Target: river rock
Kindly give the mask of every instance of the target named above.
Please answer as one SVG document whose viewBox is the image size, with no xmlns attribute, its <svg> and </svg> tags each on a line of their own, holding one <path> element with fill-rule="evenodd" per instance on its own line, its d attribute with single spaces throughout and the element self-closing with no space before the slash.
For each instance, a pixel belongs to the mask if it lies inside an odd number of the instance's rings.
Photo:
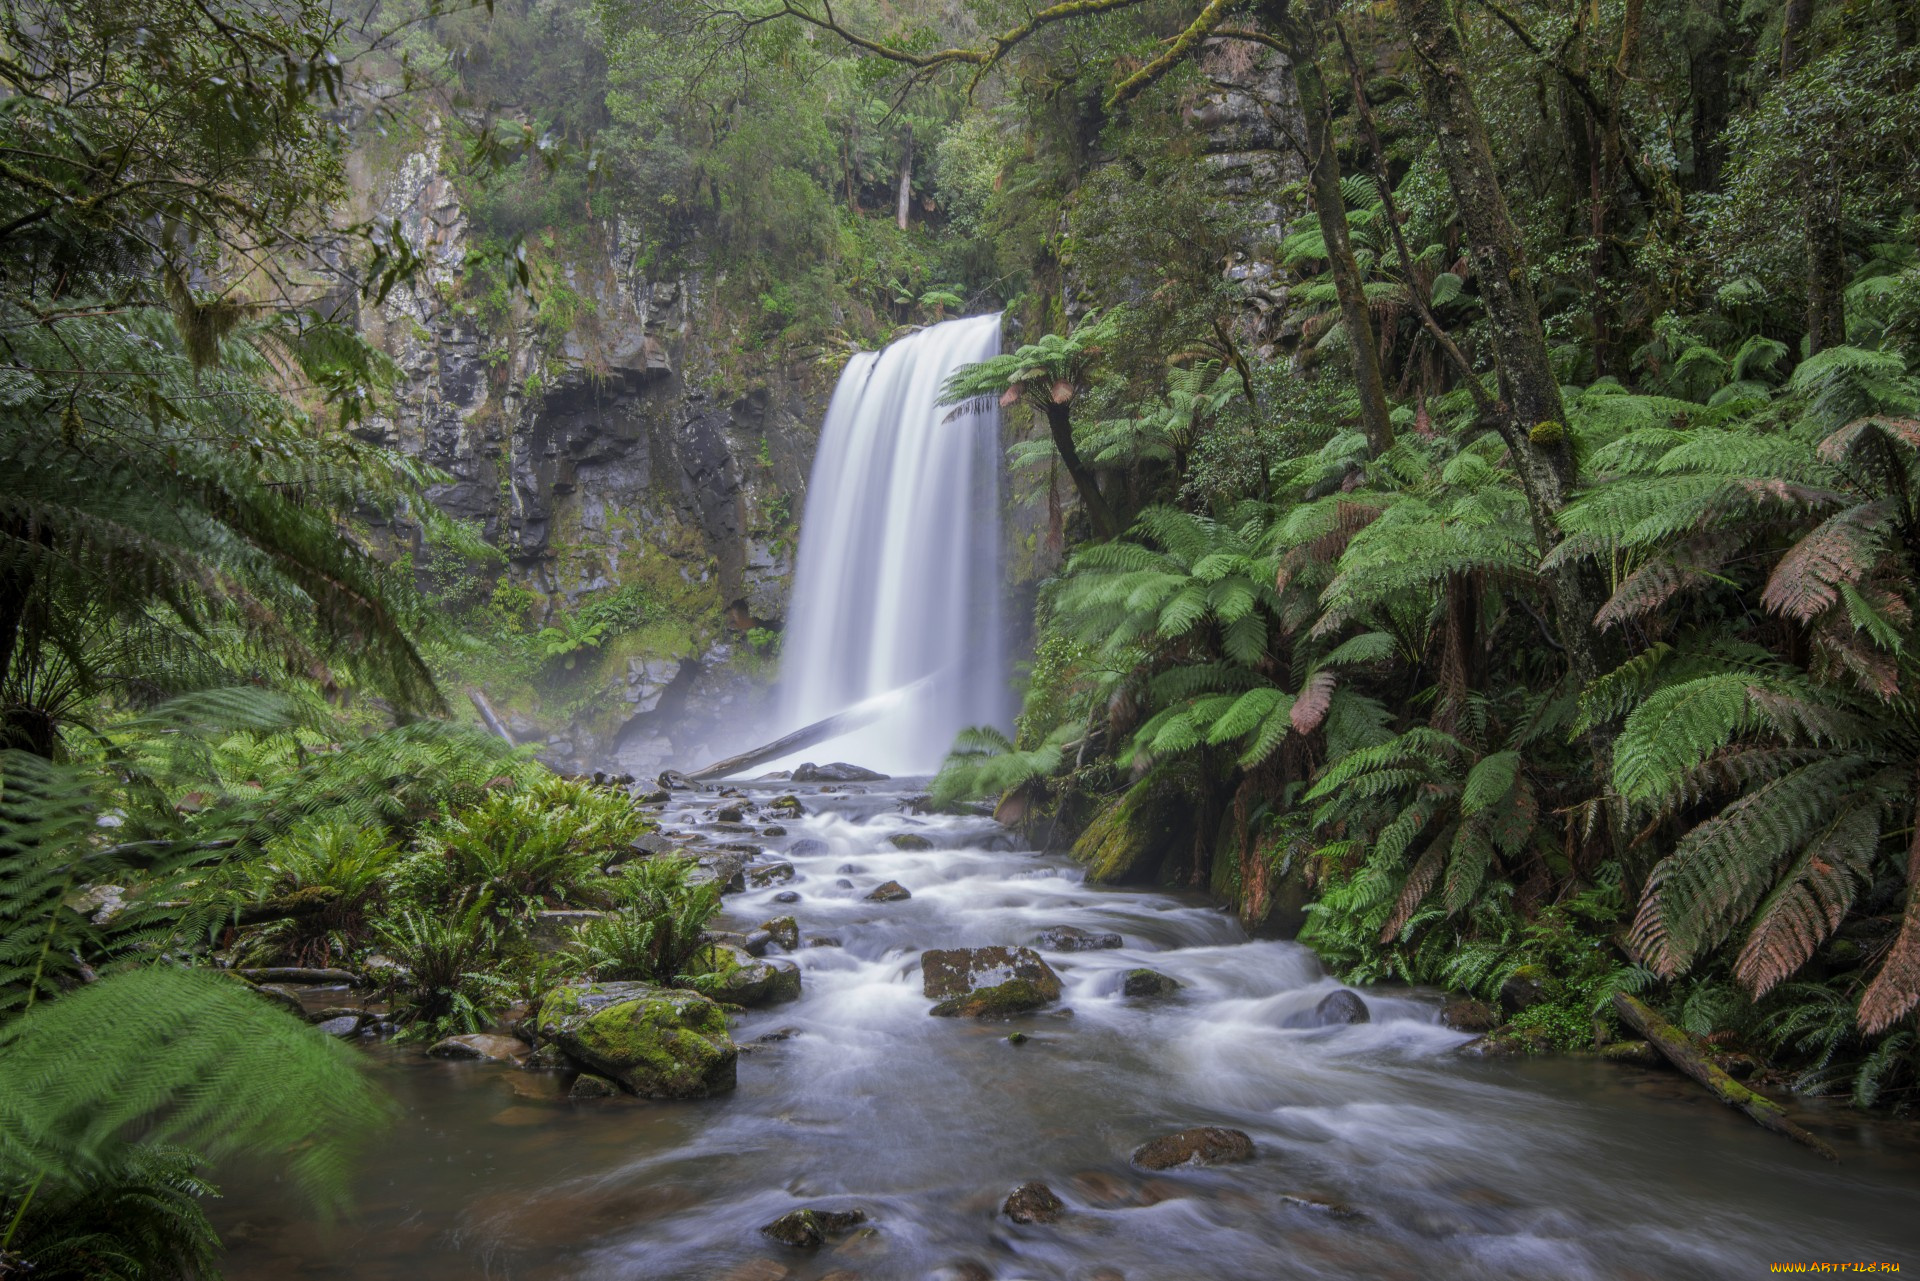
<svg viewBox="0 0 1920 1281">
<path fill-rule="evenodd" d="M 797 796 L 790 794 L 784 794 L 773 799 L 768 805 L 768 809 L 780 817 L 797 818 L 808 812 Z"/>
<path fill-rule="evenodd" d="M 528 928 L 528 937 L 541 952 L 557 952 L 565 947 L 579 928 L 591 922 L 606 918 L 610 913 L 595 910 L 574 909 L 538 911 L 534 914 Z"/>
<path fill-rule="evenodd" d="M 717 822 L 725 824 L 740 824 L 744 822 L 746 815 L 743 807 L 736 805 L 722 807 L 715 812 L 714 818 Z"/>
<path fill-rule="evenodd" d="M 1035 947 L 1060 952 L 1078 952 L 1121 948 L 1124 942 L 1120 934 L 1112 932 L 1091 932 L 1081 928 L 1068 925 L 1057 925 L 1044 930 L 1032 941 Z"/>
<path fill-rule="evenodd" d="M 933 843 L 925 837 L 914 833 L 896 833 L 888 838 L 890 844 L 899 850 L 911 852 L 927 851 L 933 849 Z"/>
<path fill-rule="evenodd" d="M 467 1034 L 445 1038 L 433 1044 L 425 1052 L 428 1056 L 447 1059 L 501 1062 L 518 1065 L 526 1062 L 530 1048 L 523 1042 L 513 1037 L 488 1034 Z"/>
<path fill-rule="evenodd" d="M 799 783 L 844 783 L 882 781 L 887 780 L 890 776 L 844 762 L 835 762 L 820 766 L 810 762 L 803 764 L 794 770 L 791 781 Z"/>
<path fill-rule="evenodd" d="M 677 847 L 673 841 L 659 831 L 649 831 L 630 842 L 629 847 L 636 855 L 647 857 L 656 857 L 668 855 L 674 852 Z"/>
<path fill-rule="evenodd" d="M 777 838 L 787 836 L 787 830 L 784 826 L 777 824 L 770 824 L 761 828 L 760 835 L 771 838 Z"/>
<path fill-rule="evenodd" d="M 894 902 L 911 899 L 911 892 L 896 881 L 887 881 L 864 896 L 869 900 L 881 902 Z"/>
<path fill-rule="evenodd" d="M 774 884 L 789 881 L 795 876 L 795 870 L 791 863 L 782 861 L 769 864 L 763 867 L 747 870 L 748 883 L 755 888 L 764 888 Z"/>
<path fill-rule="evenodd" d="M 665 789 L 657 788 L 636 793 L 634 799 L 637 805 L 663 805 L 670 799 L 670 793 Z"/>
<path fill-rule="evenodd" d="M 930 949 L 921 955 L 924 995 L 940 1000 L 929 1013 L 944 1017 L 997 1018 L 1032 1010 L 1058 999 L 1061 989 L 1059 977 L 1036 952 L 1024 947 L 989 947 L 961 949 Z"/>
<path fill-rule="evenodd" d="M 576 1100 L 615 1097 L 620 1094 L 619 1086 L 613 1081 L 607 1078 L 593 1073 L 583 1072 L 578 1075 L 568 1089 L 568 1098 Z"/>
<path fill-rule="evenodd" d="M 1030 1181 L 1015 1188 L 1002 1205 L 1002 1212 L 1016 1224 L 1050 1224 L 1057 1220 L 1066 1207 L 1047 1185 L 1039 1181 Z"/>
<path fill-rule="evenodd" d="M 1293 1013 L 1282 1020 L 1281 1026 L 1290 1029 L 1316 1028 L 1370 1022 L 1370 1015 L 1363 1001 L 1354 993 L 1347 989 L 1339 989 L 1320 1000 L 1311 1010 Z"/>
<path fill-rule="evenodd" d="M 1340 989 L 1323 998 L 1316 1006 L 1313 1013 L 1317 1026 L 1329 1026 L 1345 1024 L 1358 1024 L 1370 1022 L 1370 1012 L 1360 997 L 1349 989 Z"/>
<path fill-rule="evenodd" d="M 1178 980 L 1154 970 L 1146 968 L 1137 968 L 1127 972 L 1124 979 L 1122 989 L 1124 995 L 1133 998 L 1151 999 L 1169 997 L 1179 991 L 1182 985 Z"/>
<path fill-rule="evenodd" d="M 799 902 L 802 896 L 797 891 L 787 890 L 773 895 L 773 902 L 785 905 Z"/>
<path fill-rule="evenodd" d="M 1541 1002 L 1546 996 L 1546 985 L 1544 979 L 1530 967 L 1522 967 L 1507 978 L 1501 985 L 1499 991 L 1500 1006 L 1509 1018 Z"/>
<path fill-rule="evenodd" d="M 1439 1013 L 1439 1022 L 1444 1026 L 1465 1032 L 1484 1033 L 1499 1025 L 1500 1020 L 1498 1012 L 1485 1002 L 1462 996 L 1453 996 L 1446 1000 Z"/>
<path fill-rule="evenodd" d="M 715 1002 L 691 991 L 662 989 L 639 983 L 603 983 L 566 986 L 549 991 L 543 999 L 539 1027 L 540 1038 L 558 1043 L 568 1056 L 588 1069 L 612 1079 L 637 1095 L 661 1098 L 701 1098 L 732 1090 L 736 1084 L 737 1048 L 729 1036 L 726 1016 Z"/>
<path fill-rule="evenodd" d="M 528 1054 L 523 1065 L 527 1070 L 578 1070 L 578 1065 L 568 1058 L 557 1044 L 548 1043 L 537 1047 Z"/>
<path fill-rule="evenodd" d="M 355 1035 L 359 1029 L 361 1020 L 358 1015 L 347 1015 L 326 1020 L 314 1025 L 318 1030 L 327 1035 L 339 1038 L 346 1038 Z"/>
<path fill-rule="evenodd" d="M 758 959 L 742 949 L 726 943 L 715 943 L 705 948 L 692 959 L 696 972 L 718 976 L 714 994 L 718 1000 L 749 1008 L 757 1008 L 798 999 L 801 994 L 801 978 L 798 966 L 791 961 Z"/>
<path fill-rule="evenodd" d="M 829 847 L 825 841 L 817 838 L 801 838 L 788 847 L 787 854 L 792 858 L 810 858 L 823 856 L 829 852 Z"/>
<path fill-rule="evenodd" d="M 739 853 L 722 851 L 699 855 L 696 867 L 687 877 L 687 883 L 691 885 L 714 883 L 718 885 L 722 894 L 743 892 L 746 887 L 745 876 L 746 858 Z"/>
<path fill-rule="evenodd" d="M 812 1248 L 823 1244 L 828 1238 L 848 1233 L 866 1221 L 867 1215 L 861 1210 L 834 1211 L 805 1208 L 790 1212 L 760 1229 L 762 1233 L 783 1244 L 796 1248 Z"/>
<path fill-rule="evenodd" d="M 701 791 L 706 790 L 702 785 L 683 773 L 668 769 L 657 775 L 656 784 L 658 788 L 670 791 Z"/>
<path fill-rule="evenodd" d="M 1058 999 L 1061 980 L 1040 955 L 1026 947 L 991 946 L 974 948 L 928 949 L 920 956 L 924 996 L 937 999 L 962 995 L 1014 979 L 1024 979 L 1047 991 L 1050 999 Z"/>
<path fill-rule="evenodd" d="M 1236 1129 L 1208 1126 L 1192 1128 L 1158 1138 L 1136 1149 L 1130 1158 L 1133 1165 L 1141 1169 L 1159 1171 L 1190 1164 L 1199 1166 L 1245 1162 L 1253 1159 L 1255 1150 L 1250 1136 Z"/>
<path fill-rule="evenodd" d="M 773 942 L 790 951 L 799 949 L 799 930 L 796 919 L 789 915 L 774 918 L 762 923 L 758 929 L 766 932 Z"/>
</svg>

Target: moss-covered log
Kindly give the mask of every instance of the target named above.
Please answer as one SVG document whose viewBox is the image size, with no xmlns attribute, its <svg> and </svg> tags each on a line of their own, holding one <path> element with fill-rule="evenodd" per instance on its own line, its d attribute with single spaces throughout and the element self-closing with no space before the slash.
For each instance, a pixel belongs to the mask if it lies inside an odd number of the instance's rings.
<svg viewBox="0 0 1920 1281">
<path fill-rule="evenodd" d="M 1612 1002 L 1619 1017 L 1638 1032 L 1674 1066 L 1710 1090 L 1717 1097 L 1765 1128 L 1807 1146 L 1829 1160 L 1838 1162 L 1838 1154 L 1823 1141 L 1786 1118 L 1782 1107 L 1738 1082 L 1710 1061 L 1703 1046 L 1685 1031 L 1660 1016 L 1646 1004 L 1628 993 L 1616 993 Z"/>
</svg>

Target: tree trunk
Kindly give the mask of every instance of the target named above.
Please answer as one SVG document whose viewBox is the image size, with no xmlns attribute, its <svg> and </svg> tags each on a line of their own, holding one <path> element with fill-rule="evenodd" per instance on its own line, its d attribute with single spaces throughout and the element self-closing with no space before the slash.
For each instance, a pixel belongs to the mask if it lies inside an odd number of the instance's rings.
<svg viewBox="0 0 1920 1281">
<path fill-rule="evenodd" d="M 1614 1009 L 1623 1021 L 1637 1030 L 1674 1066 L 1707 1088 L 1725 1103 L 1740 1111 L 1762 1127 L 1795 1140 L 1833 1162 L 1839 1159 L 1833 1149 L 1808 1131 L 1786 1119 L 1784 1110 L 1777 1104 L 1736 1081 L 1710 1061 L 1691 1037 L 1630 994 L 1619 992 L 1613 996 Z"/>
<path fill-rule="evenodd" d="M 914 139 L 910 125 L 904 132 L 903 151 L 898 180 L 897 203 L 897 228 L 904 232 L 909 226 L 914 149 Z"/>
<path fill-rule="evenodd" d="M 1803 177 L 1802 226 L 1805 243 L 1804 281 L 1807 295 L 1806 329 L 1809 356 L 1846 342 L 1844 295 L 1848 272 L 1842 233 L 1840 188 L 1830 147 L 1807 144 L 1800 164 Z M 1789 0 L 1783 16 L 1780 71 L 1783 81 L 1795 75 L 1807 64 L 1811 51 L 1808 28 L 1814 13 L 1814 0 Z"/>
<path fill-rule="evenodd" d="M 1577 474 L 1557 377 L 1553 369 L 1519 234 L 1500 185 L 1487 131 L 1466 73 L 1466 59 L 1449 0 L 1396 0 L 1396 9 L 1411 45 L 1438 146 L 1476 267 L 1476 280 L 1487 311 L 1503 406 L 1497 422 L 1521 480 L 1537 545 L 1544 556 L 1561 541 L 1555 518 L 1566 504 Z M 1593 623 L 1601 597 L 1578 566 L 1564 566 L 1548 577 L 1573 678 L 1583 686 L 1597 677 L 1599 641 Z"/>
<path fill-rule="evenodd" d="M 1378 457 L 1393 445 L 1394 436 L 1376 339 L 1359 269 L 1351 245 L 1339 165 L 1323 79 L 1317 62 L 1319 41 L 1311 21 L 1285 19 L 1285 3 L 1262 15 L 1270 24 L 1276 21 L 1288 48 L 1302 116 L 1314 204 L 1318 212 L 1344 324 L 1352 352 L 1353 372 L 1360 400 L 1362 424 L 1372 455 Z"/>
<path fill-rule="evenodd" d="M 1102 539 L 1112 539 L 1120 533 L 1116 518 L 1099 487 L 1096 475 L 1085 464 L 1078 453 L 1072 436 L 1070 412 L 1068 405 L 1049 403 L 1044 409 L 1053 443 L 1085 509 Z"/>
<path fill-rule="evenodd" d="M 1722 136 L 1728 121 L 1732 88 L 1730 78 L 1730 55 L 1734 34 L 1726 27 L 1724 0 L 1708 0 L 1706 6 L 1715 28 L 1690 63 L 1691 101 L 1691 146 L 1693 166 L 1692 188 L 1697 192 L 1719 191 L 1727 151 Z"/>
</svg>

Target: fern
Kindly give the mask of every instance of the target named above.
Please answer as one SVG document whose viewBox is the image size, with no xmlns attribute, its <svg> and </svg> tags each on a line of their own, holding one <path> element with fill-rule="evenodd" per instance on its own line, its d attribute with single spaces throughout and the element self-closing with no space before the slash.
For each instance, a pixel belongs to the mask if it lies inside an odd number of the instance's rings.
<svg viewBox="0 0 1920 1281">
<path fill-rule="evenodd" d="M 275 1155 L 297 1188 L 323 1206 L 342 1203 L 351 1152 L 383 1119 L 384 1111 L 349 1050 L 251 993 L 236 978 L 155 964 L 111 975 L 0 1024 L 0 1072 L 10 1084 L 0 1098 L 0 1160 L 16 1178 L 42 1174 L 63 1184 L 81 1185 L 126 1159 L 125 1133 L 138 1123 L 147 1142 L 182 1142 L 213 1159 L 241 1151 Z"/>
</svg>

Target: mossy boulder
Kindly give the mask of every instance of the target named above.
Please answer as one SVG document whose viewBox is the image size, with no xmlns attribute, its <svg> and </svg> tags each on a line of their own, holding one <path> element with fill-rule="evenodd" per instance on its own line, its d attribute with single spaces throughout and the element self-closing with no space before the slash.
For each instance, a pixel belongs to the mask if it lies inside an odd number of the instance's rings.
<svg viewBox="0 0 1920 1281">
<path fill-rule="evenodd" d="M 742 948 L 725 943 L 714 943 L 700 950 L 689 962 L 690 972 L 696 975 L 711 975 L 715 980 L 708 989 L 718 1000 L 748 1008 L 757 1008 L 798 999 L 801 994 L 801 976 L 797 965 L 790 961 L 758 959 Z"/>
<path fill-rule="evenodd" d="M 1101 809 L 1072 846 L 1071 858 L 1087 867 L 1087 880 L 1097 883 L 1141 883 L 1156 880 L 1180 833 L 1191 833 L 1191 805 L 1150 776 Z"/>
<path fill-rule="evenodd" d="M 550 991 L 543 999 L 539 1024 L 540 1038 L 558 1044 L 569 1057 L 594 1073 L 608 1077 L 632 1093 L 653 1098 L 702 1098 L 734 1089 L 738 1050 L 730 1036 L 725 1014 L 715 1002 L 695 992 L 657 988 L 637 983 L 567 985 Z"/>
<path fill-rule="evenodd" d="M 934 844 L 926 837 L 913 833 L 896 833 L 888 838 L 889 843 L 895 848 L 903 851 L 916 852 L 931 850 Z"/>
</svg>

